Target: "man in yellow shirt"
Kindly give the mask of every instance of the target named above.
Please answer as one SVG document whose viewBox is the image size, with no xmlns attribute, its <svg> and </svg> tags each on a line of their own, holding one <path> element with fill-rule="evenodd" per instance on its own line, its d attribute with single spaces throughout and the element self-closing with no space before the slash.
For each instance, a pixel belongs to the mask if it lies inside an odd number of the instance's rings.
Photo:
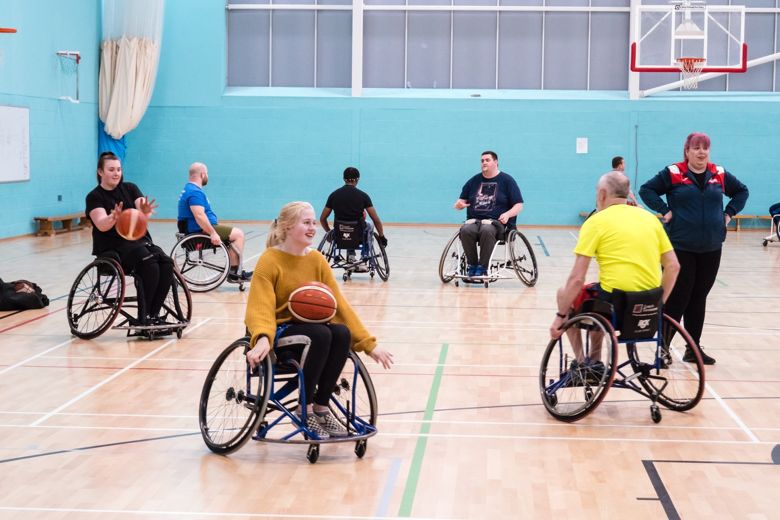
<svg viewBox="0 0 780 520">
<path fill-rule="evenodd" d="M 626 204 L 626 199 L 630 191 L 630 183 L 627 177 L 614 171 L 601 176 L 597 185 L 597 212 L 586 221 L 581 228 L 575 251 L 575 262 L 565 285 L 557 291 L 557 307 L 556 316 L 550 328 L 551 338 L 558 338 L 562 334 L 560 327 L 585 298 L 594 296 L 609 301 L 613 290 L 618 289 L 628 292 L 649 290 L 661 286 L 663 290 L 663 302 L 667 299 L 675 283 L 680 267 L 670 241 L 658 219 L 652 214 L 640 208 Z M 599 268 L 599 282 L 585 286 L 585 278 L 592 258 L 596 258 Z"/>
</svg>

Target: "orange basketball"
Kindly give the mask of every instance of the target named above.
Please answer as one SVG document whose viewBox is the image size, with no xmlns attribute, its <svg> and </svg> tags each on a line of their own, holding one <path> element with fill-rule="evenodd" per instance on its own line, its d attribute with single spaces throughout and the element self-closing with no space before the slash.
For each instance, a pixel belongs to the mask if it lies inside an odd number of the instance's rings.
<svg viewBox="0 0 780 520">
<path fill-rule="evenodd" d="M 126 209 L 120 213 L 116 223 L 115 228 L 118 234 L 127 240 L 134 241 L 144 237 L 147 231 L 147 218 L 145 214 L 136 209 Z"/>
<path fill-rule="evenodd" d="M 288 307 L 294 319 L 298 321 L 309 323 L 325 323 L 331 320 L 335 316 L 337 308 L 337 301 L 328 286 L 319 282 L 308 282 L 295 289 L 290 295 L 288 301 Z"/>
</svg>

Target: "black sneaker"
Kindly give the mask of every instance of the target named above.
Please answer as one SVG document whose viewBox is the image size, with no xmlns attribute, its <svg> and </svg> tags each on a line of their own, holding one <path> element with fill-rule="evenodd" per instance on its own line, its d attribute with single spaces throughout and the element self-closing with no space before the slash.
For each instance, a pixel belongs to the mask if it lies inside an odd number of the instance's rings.
<svg viewBox="0 0 780 520">
<path fill-rule="evenodd" d="M 703 351 L 702 347 L 699 347 L 700 352 L 703 364 L 706 365 L 714 365 L 716 362 L 715 358 L 708 355 Z M 686 350 L 683 357 L 683 361 L 688 362 L 695 362 L 696 360 L 695 354 L 691 348 L 686 346 Z"/>
</svg>

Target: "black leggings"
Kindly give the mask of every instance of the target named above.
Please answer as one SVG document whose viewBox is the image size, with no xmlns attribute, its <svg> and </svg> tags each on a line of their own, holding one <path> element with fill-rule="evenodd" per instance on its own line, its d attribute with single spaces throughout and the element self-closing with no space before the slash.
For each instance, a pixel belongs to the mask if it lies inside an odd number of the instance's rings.
<svg viewBox="0 0 780 520">
<path fill-rule="evenodd" d="M 132 272 L 141 283 L 141 291 L 143 295 L 145 316 L 139 316 L 140 321 L 145 322 L 147 317 L 157 317 L 173 282 L 173 261 L 159 247 L 153 244 L 140 242 L 124 248 L 120 252 L 122 268 L 127 272 Z"/>
<path fill-rule="evenodd" d="M 350 330 L 343 324 L 320 324 L 292 323 L 280 334 L 280 338 L 296 335 L 304 335 L 312 339 L 303 368 L 305 391 L 305 402 L 309 404 L 313 403 L 323 406 L 327 406 L 331 396 L 348 356 L 351 340 Z M 285 352 L 291 351 L 299 361 L 303 351 L 303 345 L 292 345 L 284 347 L 277 347 L 277 356 L 283 357 Z"/>
<path fill-rule="evenodd" d="M 705 317 L 707 296 L 713 286 L 718 272 L 722 250 L 720 249 L 715 251 L 703 253 L 697 253 L 675 250 L 681 268 L 675 285 L 664 307 L 665 312 L 671 317 L 679 322 L 682 317 L 684 326 L 695 342 L 699 346 Z"/>
</svg>

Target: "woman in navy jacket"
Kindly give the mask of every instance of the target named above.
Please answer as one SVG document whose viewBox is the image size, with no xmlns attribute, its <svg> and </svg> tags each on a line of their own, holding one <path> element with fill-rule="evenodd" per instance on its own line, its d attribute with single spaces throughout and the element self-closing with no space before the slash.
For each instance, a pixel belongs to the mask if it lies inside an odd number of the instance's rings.
<svg viewBox="0 0 780 520">
<path fill-rule="evenodd" d="M 683 319 L 685 327 L 695 342 L 699 344 L 704 322 L 707 295 L 713 286 L 718 272 L 727 224 L 744 206 L 749 195 L 747 187 L 722 167 L 709 162 L 710 150 L 710 138 L 704 133 L 692 133 L 687 137 L 684 147 L 684 161 L 666 167 L 641 187 L 638 193 L 647 206 L 661 215 L 681 268 L 676 284 L 665 305 L 665 312 L 676 320 Z M 692 351 L 688 347 L 683 359 L 690 362 L 695 359 Z M 704 364 L 715 364 L 715 359 L 702 352 Z M 730 199 L 724 209 L 724 195 Z"/>
</svg>

